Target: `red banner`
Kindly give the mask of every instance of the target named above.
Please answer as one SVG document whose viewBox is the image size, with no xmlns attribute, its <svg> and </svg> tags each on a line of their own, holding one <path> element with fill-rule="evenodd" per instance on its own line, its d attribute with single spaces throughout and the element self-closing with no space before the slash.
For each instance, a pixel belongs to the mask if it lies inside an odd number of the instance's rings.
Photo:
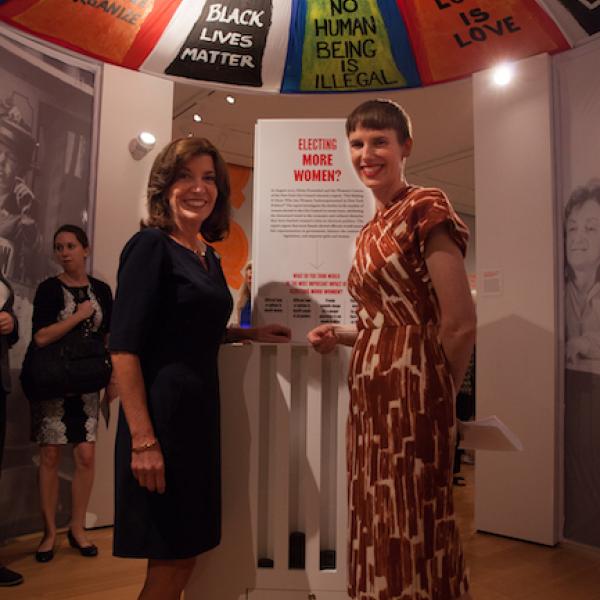
<svg viewBox="0 0 600 600">
<path fill-rule="evenodd" d="M 423 85 L 459 78 L 508 60 L 514 60 L 544 52 L 553 53 L 571 47 L 554 22 L 535 0 L 446 0 L 396 0 L 407 24 Z"/>
<path fill-rule="evenodd" d="M 138 68 L 156 43 L 182 0 L 15 0 L 0 8 L 0 18 L 22 29 L 47 40 L 102 60 L 131 68 Z"/>
</svg>

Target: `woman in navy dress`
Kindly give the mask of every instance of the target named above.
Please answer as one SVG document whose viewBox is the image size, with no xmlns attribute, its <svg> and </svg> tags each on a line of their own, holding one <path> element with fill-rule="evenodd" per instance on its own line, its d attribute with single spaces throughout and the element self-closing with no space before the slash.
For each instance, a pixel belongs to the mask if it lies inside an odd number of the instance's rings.
<svg viewBox="0 0 600 600">
<path fill-rule="evenodd" d="M 221 342 L 247 339 L 264 342 L 289 341 L 289 329 L 276 325 L 252 329 L 226 328 L 233 304 L 216 252 L 202 240 L 213 242 L 226 236 L 229 224 L 229 183 L 226 165 L 215 147 L 205 138 L 184 138 L 172 142 L 156 157 L 148 183 L 148 214 L 143 229 L 128 241 L 121 256 L 110 343 L 121 406 L 116 446 L 116 493 L 114 551 L 115 556 L 149 559 L 146 579 L 140 599 L 178 599 L 193 569 L 195 557 L 219 544 L 221 526 L 218 352 Z"/>
</svg>

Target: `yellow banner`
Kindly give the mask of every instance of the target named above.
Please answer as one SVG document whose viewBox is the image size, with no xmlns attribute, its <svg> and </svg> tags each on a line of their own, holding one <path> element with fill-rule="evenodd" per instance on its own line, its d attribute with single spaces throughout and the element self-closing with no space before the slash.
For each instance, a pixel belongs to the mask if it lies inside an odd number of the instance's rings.
<svg viewBox="0 0 600 600">
<path fill-rule="evenodd" d="M 307 8 L 302 60 L 301 91 L 345 91 L 404 87 L 407 81 L 397 67 L 392 54 L 389 37 L 376 0 L 314 0 L 309 2 Z"/>
</svg>

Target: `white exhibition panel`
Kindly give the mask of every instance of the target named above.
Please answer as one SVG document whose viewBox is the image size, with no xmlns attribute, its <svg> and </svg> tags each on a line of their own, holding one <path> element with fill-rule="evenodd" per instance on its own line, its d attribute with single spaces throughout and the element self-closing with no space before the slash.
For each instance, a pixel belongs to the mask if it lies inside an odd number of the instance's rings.
<svg viewBox="0 0 600 600">
<path fill-rule="evenodd" d="M 336 600 L 346 597 L 346 528 L 347 520 L 345 435 L 348 401 L 347 379 L 349 349 L 342 348 L 324 357 L 304 346 L 294 345 L 237 345 L 222 346 L 220 356 L 222 461 L 223 527 L 221 545 L 200 556 L 192 578 L 186 589 L 186 600 L 307 599 L 311 593 L 319 600 Z M 289 539 L 292 532 L 305 533 L 305 568 L 289 568 Z M 335 569 L 320 568 L 320 553 L 324 550 L 335 550 Z M 272 568 L 258 568 L 259 559 L 273 560 Z"/>
<path fill-rule="evenodd" d="M 497 415 L 519 436 L 524 446 L 522 453 L 478 452 L 476 460 L 475 526 L 479 530 L 550 545 L 558 542 L 558 496 L 559 474 L 557 356 L 557 319 L 556 242 L 554 216 L 554 176 L 552 128 L 552 82 L 549 56 L 542 55 L 516 63 L 515 81 L 503 88 L 493 87 L 489 71 L 474 75 L 474 126 L 475 142 L 477 294 L 478 327 L 477 348 L 477 414 L 481 417 Z"/>
<path fill-rule="evenodd" d="M 359 181 L 351 164 L 343 119 L 258 120 L 255 136 L 255 156 L 253 218 L 253 323 L 260 325 L 267 323 L 283 323 L 291 328 L 293 342 L 306 343 L 306 333 L 320 323 L 354 323 L 354 303 L 347 291 L 346 282 L 353 255 L 356 235 L 373 214 L 373 199 Z"/>
</svg>

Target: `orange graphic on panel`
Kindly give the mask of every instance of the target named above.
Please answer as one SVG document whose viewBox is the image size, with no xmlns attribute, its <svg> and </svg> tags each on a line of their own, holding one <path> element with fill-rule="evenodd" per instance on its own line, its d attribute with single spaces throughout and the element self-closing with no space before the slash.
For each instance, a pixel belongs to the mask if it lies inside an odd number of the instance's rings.
<svg viewBox="0 0 600 600">
<path fill-rule="evenodd" d="M 430 0 L 426 1 L 396 0 L 407 24 L 419 71 L 423 84 L 430 84 L 466 76 L 474 72 L 492 67 L 502 61 L 512 60 L 545 52 L 552 53 L 570 48 L 569 44 L 553 21 L 535 0 Z"/>
<path fill-rule="evenodd" d="M 248 242 L 247 237 L 241 226 L 235 220 L 231 219 L 229 235 L 223 241 L 217 242 L 211 244 L 221 257 L 221 264 L 226 279 L 229 286 L 235 289 L 239 289 L 243 282 L 243 276 L 242 271 L 248 260 Z"/>
<path fill-rule="evenodd" d="M 243 270 L 249 259 L 249 247 L 247 235 L 241 226 L 232 218 L 230 224 L 229 235 L 222 241 L 211 244 L 221 257 L 221 263 L 227 283 L 231 288 L 239 289 L 244 281 Z M 237 165 L 227 164 L 230 177 L 231 191 L 230 199 L 232 207 L 239 209 L 246 199 L 244 192 L 251 174 L 250 168 Z"/>
<path fill-rule="evenodd" d="M 93 3 L 87 3 L 70 0 L 39 0 L 13 19 L 18 24 L 45 37 L 55 38 L 79 48 L 83 51 L 113 62 L 121 62 L 131 47 L 146 18 L 154 8 L 155 0 L 136 0 L 105 1 Z M 157 5 L 161 0 L 156 0 Z"/>
<path fill-rule="evenodd" d="M 251 172 L 250 168 L 238 165 L 228 164 L 228 169 L 230 178 L 231 190 L 231 197 L 230 199 L 232 207 L 239 209 L 245 200 L 244 190 L 249 180 Z"/>
</svg>

